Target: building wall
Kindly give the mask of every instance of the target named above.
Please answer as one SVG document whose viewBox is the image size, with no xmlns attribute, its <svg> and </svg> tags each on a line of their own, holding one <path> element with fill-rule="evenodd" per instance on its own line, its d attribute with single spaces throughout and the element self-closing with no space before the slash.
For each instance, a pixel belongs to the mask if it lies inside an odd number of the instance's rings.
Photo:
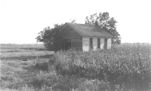
<svg viewBox="0 0 151 91">
<path fill-rule="evenodd" d="M 71 49 L 76 50 L 82 50 L 82 39 L 80 38 L 76 38 L 78 39 L 71 39 Z"/>
<path fill-rule="evenodd" d="M 106 42 L 104 37 L 100 38 L 99 42 L 100 41 L 99 45 L 100 43 L 100 47 L 98 47 L 98 38 L 96 37 L 83 37 L 81 36 L 71 28 L 69 27 L 64 27 L 60 33 L 65 36 L 63 38 L 68 40 L 71 41 L 71 48 L 69 49 L 80 50 L 87 51 L 94 50 L 94 51 L 98 49 L 98 48 L 101 49 L 105 49 L 103 48 L 110 49 L 111 47 L 112 42 L 111 44 L 111 37 L 109 40 L 108 38 Z M 92 48 L 90 48 L 90 38 L 92 38 Z"/>
<path fill-rule="evenodd" d="M 76 32 L 69 27 L 65 27 L 61 32 L 62 35 L 64 35 L 63 38 L 71 41 L 71 48 L 69 49 L 78 50 L 82 50 L 82 37 Z"/>
<path fill-rule="evenodd" d="M 112 44 L 111 42 L 111 38 L 100 38 L 100 44 L 99 42 L 100 46 L 98 49 L 98 40 L 97 42 L 98 38 L 96 37 L 92 37 L 94 38 L 90 37 L 83 37 L 82 40 L 82 50 L 85 51 L 90 51 L 91 50 L 95 51 L 95 50 L 99 49 L 103 50 L 101 49 L 110 49 Z M 91 44 L 90 39 L 92 38 L 92 49 L 90 46 Z M 106 40 L 106 41 L 105 42 L 105 40 Z"/>
<path fill-rule="evenodd" d="M 70 41 L 71 41 L 71 48 L 69 49 L 78 50 L 88 51 L 93 50 L 94 51 L 98 49 L 98 48 L 102 50 L 102 49 L 107 48 L 105 49 L 110 49 L 111 47 L 111 38 L 107 39 L 106 43 L 105 40 L 105 38 L 100 38 L 100 44 L 99 42 L 100 46 L 99 48 L 98 45 L 98 38 L 96 37 L 81 37 L 78 33 L 74 31 L 70 28 L 65 28 L 61 33 L 63 36 L 64 34 L 64 39 L 66 39 Z M 92 38 L 92 48 L 90 48 L 90 38 Z"/>
</svg>

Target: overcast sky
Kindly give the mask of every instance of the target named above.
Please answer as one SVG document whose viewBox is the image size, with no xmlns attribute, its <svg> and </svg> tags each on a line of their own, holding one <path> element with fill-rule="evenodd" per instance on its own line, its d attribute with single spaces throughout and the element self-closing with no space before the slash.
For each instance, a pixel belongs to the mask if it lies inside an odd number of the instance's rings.
<svg viewBox="0 0 151 91">
<path fill-rule="evenodd" d="M 89 15 L 94 13 L 105 12 L 109 12 L 110 16 L 115 18 L 117 21 L 117 30 L 121 35 L 123 44 L 125 42 L 138 42 L 145 43 L 143 42 L 151 43 L 151 0 L 0 0 L 0 43 L 17 43 L 21 44 L 26 43 L 36 43 L 36 39 L 35 39 L 38 34 L 43 28 L 48 26 L 53 27 L 54 24 L 69 22 L 74 19 L 75 19 L 77 23 L 84 23 L 85 19 L 85 17 Z"/>
</svg>

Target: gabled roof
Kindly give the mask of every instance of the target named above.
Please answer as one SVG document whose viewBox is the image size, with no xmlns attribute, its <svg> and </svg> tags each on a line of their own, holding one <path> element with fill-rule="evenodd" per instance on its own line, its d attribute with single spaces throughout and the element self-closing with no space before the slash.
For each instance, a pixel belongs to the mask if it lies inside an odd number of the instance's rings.
<svg viewBox="0 0 151 91">
<path fill-rule="evenodd" d="M 112 37 L 112 35 L 104 30 L 94 25 L 84 24 L 76 24 L 66 23 L 67 26 L 71 28 L 80 35 L 84 37 Z"/>
</svg>

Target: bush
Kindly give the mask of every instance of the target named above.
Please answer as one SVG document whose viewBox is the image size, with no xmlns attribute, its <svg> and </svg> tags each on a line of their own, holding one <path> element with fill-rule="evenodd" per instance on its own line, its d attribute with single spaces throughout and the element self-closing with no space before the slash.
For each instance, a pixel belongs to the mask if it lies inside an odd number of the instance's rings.
<svg viewBox="0 0 151 91">
<path fill-rule="evenodd" d="M 64 27 L 65 24 L 61 24 L 61 25 L 56 24 L 55 26 L 54 24 L 54 28 L 49 28 L 49 27 L 42 29 L 44 30 L 40 32 L 36 39 L 38 40 L 36 41 L 43 42 L 45 47 L 45 48 L 52 51 L 65 50 L 69 49 L 70 44 L 68 43 L 69 42 L 62 37 L 64 36 L 61 32 Z"/>
<path fill-rule="evenodd" d="M 111 50 L 107 50 L 92 52 L 85 53 L 81 52 L 70 51 L 64 52 L 57 52 L 55 55 L 55 64 L 56 70 L 59 74 L 66 75 L 71 75 L 69 76 L 75 75 L 79 77 L 83 77 L 89 79 L 97 79 L 107 81 L 114 85 L 119 84 L 121 88 L 128 89 L 128 88 L 131 89 L 141 90 L 149 87 L 149 83 L 151 82 L 151 60 L 150 56 L 151 52 L 151 47 L 149 46 L 135 45 L 127 46 L 123 45 L 122 47 L 114 48 Z"/>
</svg>

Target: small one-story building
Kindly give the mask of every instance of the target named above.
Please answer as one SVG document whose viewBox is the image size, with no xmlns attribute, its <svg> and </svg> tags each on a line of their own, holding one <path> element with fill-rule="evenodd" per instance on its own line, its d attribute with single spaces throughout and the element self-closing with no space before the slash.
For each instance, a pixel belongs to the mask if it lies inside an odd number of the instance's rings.
<svg viewBox="0 0 151 91">
<path fill-rule="evenodd" d="M 63 27 L 61 31 L 61 35 L 62 33 L 64 40 L 65 38 L 67 45 L 68 43 L 68 49 L 72 49 L 77 50 L 87 51 L 94 50 L 94 51 L 100 49 L 100 50 L 105 49 L 110 49 L 112 45 L 112 35 L 104 30 L 98 27 L 98 26 L 86 24 L 76 24 L 66 23 Z"/>
</svg>

